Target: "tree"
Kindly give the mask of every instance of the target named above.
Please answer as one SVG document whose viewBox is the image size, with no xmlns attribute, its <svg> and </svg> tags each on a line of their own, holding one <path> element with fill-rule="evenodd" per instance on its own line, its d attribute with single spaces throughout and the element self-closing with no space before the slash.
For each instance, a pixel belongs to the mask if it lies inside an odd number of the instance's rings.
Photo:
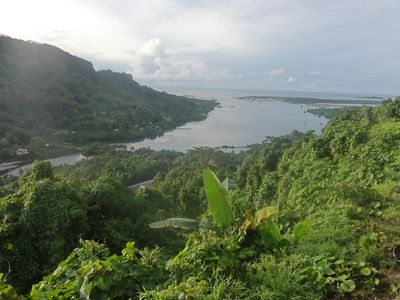
<svg viewBox="0 0 400 300">
<path fill-rule="evenodd" d="M 7 273 L 8 265 L 11 265 L 10 281 L 20 290 L 24 291 L 28 289 L 32 282 L 39 279 L 54 268 L 73 248 L 78 242 L 80 235 L 85 232 L 87 227 L 86 204 L 80 197 L 76 188 L 54 178 L 50 164 L 46 162 L 35 162 L 31 174 L 23 180 L 19 190 L 15 193 L 2 199 L 0 203 L 0 239 L 1 243 L 0 252 L 0 270 Z"/>
</svg>

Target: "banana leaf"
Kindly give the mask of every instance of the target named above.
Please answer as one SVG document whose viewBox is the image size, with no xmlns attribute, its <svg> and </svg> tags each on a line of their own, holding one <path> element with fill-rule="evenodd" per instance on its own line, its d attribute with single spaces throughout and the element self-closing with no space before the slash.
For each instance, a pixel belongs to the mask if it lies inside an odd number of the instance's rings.
<svg viewBox="0 0 400 300">
<path fill-rule="evenodd" d="M 208 167 L 203 170 L 203 178 L 205 190 L 208 201 L 208 206 L 213 216 L 215 222 L 218 227 L 226 228 L 234 222 L 234 215 L 231 207 L 228 201 L 228 196 L 229 192 L 221 183 L 215 174 Z"/>
<path fill-rule="evenodd" d="M 265 207 L 256 211 L 255 214 L 255 220 L 257 224 L 261 224 L 262 223 L 267 219 L 271 217 L 279 212 L 279 206 L 268 206 L 270 207 Z"/>
</svg>

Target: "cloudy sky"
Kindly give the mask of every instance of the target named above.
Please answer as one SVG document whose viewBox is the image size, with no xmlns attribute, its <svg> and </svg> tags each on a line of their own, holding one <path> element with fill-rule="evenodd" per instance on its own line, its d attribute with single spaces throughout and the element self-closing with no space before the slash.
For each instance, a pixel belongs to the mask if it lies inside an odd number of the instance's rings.
<svg viewBox="0 0 400 300">
<path fill-rule="evenodd" d="M 169 0 L 0 0 L 0 33 L 18 38 L 53 44 L 73 54 L 93 62 L 96 69 L 109 69 L 130 73 L 141 83 L 152 86 L 183 86 L 278 90 L 321 91 L 400 94 L 400 0 Z"/>
</svg>

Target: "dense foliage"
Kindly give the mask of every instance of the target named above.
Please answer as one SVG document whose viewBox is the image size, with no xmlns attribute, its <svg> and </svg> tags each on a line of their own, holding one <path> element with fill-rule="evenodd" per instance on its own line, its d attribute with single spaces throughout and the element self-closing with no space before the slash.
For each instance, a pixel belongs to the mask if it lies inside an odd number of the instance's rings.
<svg viewBox="0 0 400 300">
<path fill-rule="evenodd" d="M 219 177 L 223 178 L 234 175 L 237 165 L 243 159 L 242 155 L 231 153 L 225 153 L 221 151 L 216 151 L 210 148 L 197 148 L 199 149 L 189 151 L 186 155 L 180 157 L 174 161 L 168 173 L 159 173 L 155 179 L 155 187 L 163 193 L 171 203 L 174 212 L 174 216 L 183 216 L 197 218 L 206 208 L 206 199 L 202 182 L 202 170 L 207 166 L 211 166 L 216 172 Z"/>
<path fill-rule="evenodd" d="M 295 132 L 285 137 L 271 138 L 246 153 L 236 154 L 201 148 L 183 155 L 172 152 L 108 152 L 76 166 L 54 171 L 45 163 L 37 163 L 30 174 L 4 189 L 5 196 L 0 199 L 0 272 L 7 274 L 0 278 L 0 296 L 18 299 L 15 289 L 33 299 L 110 299 L 319 299 L 393 299 L 400 293 L 400 266 L 392 257 L 392 248 L 400 243 L 400 98 L 383 102 L 378 108 L 366 107 L 345 111 L 329 123 L 321 135 Z M 154 189 L 141 189 L 130 195 L 125 186 L 131 180 L 148 180 L 150 175 L 155 177 Z M 188 229 L 153 229 L 148 226 L 156 221 L 157 227 L 182 227 Z M 227 180 L 224 185 L 219 180 L 227 177 L 237 183 Z M 142 160 L 149 160 L 148 168 Z M 39 281 L 39 276 L 50 273 Z M 186 245 L 178 244 L 186 239 Z"/>
<path fill-rule="evenodd" d="M 77 246 L 80 238 L 91 239 L 106 243 L 113 252 L 121 250 L 126 243 L 135 239 L 139 245 L 153 246 L 166 244 L 176 235 L 168 231 L 160 233 L 156 232 L 149 234 L 150 230 L 147 225 L 151 222 L 167 216 L 170 205 L 163 195 L 156 191 L 148 190 L 140 190 L 133 196 L 126 186 L 121 183 L 120 177 L 107 173 L 90 180 L 83 177 L 79 180 L 74 176 L 65 176 L 61 173 L 54 175 L 53 170 L 48 162 L 35 162 L 31 173 L 9 187 L 9 194 L 0 200 L 0 213 L 1 217 L 0 236 L 0 269 L 6 273 L 10 265 L 12 271 L 9 275 L 9 280 L 20 290 L 26 290 L 35 282 L 50 271 Z"/>
<path fill-rule="evenodd" d="M 343 110 L 350 109 L 352 108 L 347 107 L 343 107 L 335 108 L 329 107 L 331 108 L 315 108 L 307 109 L 307 112 L 314 114 L 320 117 L 322 116 L 328 119 L 332 119 L 340 115 L 343 111 Z"/>
<path fill-rule="evenodd" d="M 184 155 L 178 152 L 163 150 L 158 152 L 144 148 L 133 151 L 127 151 L 123 149 L 119 149 L 115 151 L 103 151 L 99 152 L 95 155 L 72 166 L 65 166 L 57 170 L 58 176 L 80 179 L 78 180 L 92 181 L 101 176 L 110 177 L 123 183 L 128 186 L 140 182 L 152 179 L 159 173 L 165 175 L 175 164 L 176 159 Z"/>
<path fill-rule="evenodd" d="M 135 140 L 147 137 L 154 137 L 185 122 L 203 119 L 216 104 L 212 101 L 201 101 L 159 92 L 135 82 L 129 74 L 116 73 L 108 70 L 95 71 L 91 63 L 67 53 L 53 46 L 18 40 L 0 35 L 0 159 L 11 155 L 17 147 L 23 146 L 36 153 L 66 142 L 81 142 L 123 140 Z"/>
</svg>

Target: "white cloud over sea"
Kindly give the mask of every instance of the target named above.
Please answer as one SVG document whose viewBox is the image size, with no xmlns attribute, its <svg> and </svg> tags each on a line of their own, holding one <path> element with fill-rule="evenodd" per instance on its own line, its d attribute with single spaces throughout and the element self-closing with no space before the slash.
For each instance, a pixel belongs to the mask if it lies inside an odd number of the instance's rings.
<svg viewBox="0 0 400 300">
<path fill-rule="evenodd" d="M 108 68 L 118 71 L 128 71 L 140 82 L 150 85 L 155 82 L 173 85 L 276 89 L 304 89 L 308 87 L 322 91 L 377 92 L 400 93 L 400 69 L 396 63 L 400 60 L 400 0 L 339 0 L 335 1 L 313 0 L 250 0 L 246 1 L 232 0 L 217 1 L 205 0 L 192 1 L 180 0 L 68 0 L 35 0 L 2 1 L 0 13 L 0 33 L 14 37 L 52 44 L 93 62 L 97 69 Z"/>
</svg>

